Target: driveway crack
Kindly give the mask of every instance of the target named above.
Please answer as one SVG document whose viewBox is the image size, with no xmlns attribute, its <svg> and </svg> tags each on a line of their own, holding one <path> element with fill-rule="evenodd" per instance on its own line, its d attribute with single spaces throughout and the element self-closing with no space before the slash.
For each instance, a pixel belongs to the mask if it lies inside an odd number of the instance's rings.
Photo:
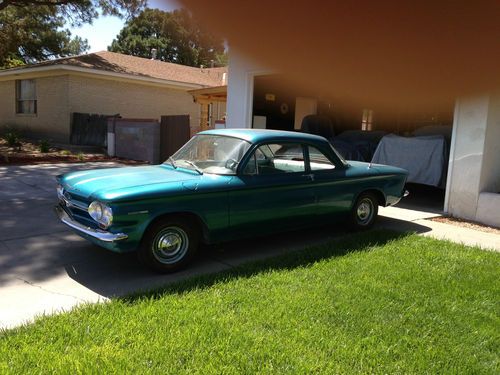
<svg viewBox="0 0 500 375">
<path fill-rule="evenodd" d="M 31 286 L 39 289 L 50 294 L 63 296 L 72 298 L 77 300 L 81 302 L 86 302 L 85 300 L 73 295 L 52 291 L 43 287 L 43 286 L 37 284 L 28 280 L 18 277 L 15 278 Z"/>
</svg>

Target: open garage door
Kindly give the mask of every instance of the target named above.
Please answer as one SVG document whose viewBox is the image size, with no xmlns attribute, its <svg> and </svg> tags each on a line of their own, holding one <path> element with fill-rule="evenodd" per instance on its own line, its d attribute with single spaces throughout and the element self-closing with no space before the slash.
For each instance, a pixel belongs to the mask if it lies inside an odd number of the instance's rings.
<svg viewBox="0 0 500 375">
<path fill-rule="evenodd" d="M 348 160 L 352 160 L 392 165 L 407 169 L 410 173 L 408 187 L 411 193 L 401 204 L 410 208 L 436 212 L 443 210 L 453 119 L 454 103 L 450 102 L 447 108 L 428 108 L 424 110 L 380 108 L 373 107 L 368 103 L 361 103 L 354 105 L 343 98 L 342 94 L 335 91 L 318 93 L 293 85 L 293 81 L 282 75 L 270 75 L 254 76 L 253 85 L 252 128 L 260 128 L 307 132 L 324 136 Z"/>
</svg>

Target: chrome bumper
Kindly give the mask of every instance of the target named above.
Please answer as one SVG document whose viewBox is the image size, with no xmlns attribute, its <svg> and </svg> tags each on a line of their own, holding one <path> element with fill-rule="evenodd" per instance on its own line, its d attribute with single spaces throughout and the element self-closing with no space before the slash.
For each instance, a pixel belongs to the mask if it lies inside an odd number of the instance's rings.
<svg viewBox="0 0 500 375">
<path fill-rule="evenodd" d="M 92 237 L 101 241 L 108 242 L 113 242 L 123 240 L 128 238 L 128 235 L 121 233 L 112 233 L 105 231 L 88 227 L 74 220 L 68 215 L 64 209 L 59 206 L 55 206 L 55 211 L 57 215 L 62 222 L 70 227 L 75 230 L 81 233 Z"/>
</svg>

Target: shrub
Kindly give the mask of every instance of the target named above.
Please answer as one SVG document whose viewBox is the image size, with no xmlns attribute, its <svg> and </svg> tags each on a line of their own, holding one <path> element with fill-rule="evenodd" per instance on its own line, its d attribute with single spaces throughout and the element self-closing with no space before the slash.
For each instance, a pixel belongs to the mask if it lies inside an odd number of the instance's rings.
<svg viewBox="0 0 500 375">
<path fill-rule="evenodd" d="M 50 144 L 48 140 L 41 140 L 39 144 L 39 149 L 41 153 L 48 153 L 50 150 Z"/>
<path fill-rule="evenodd" d="M 9 128 L 7 128 L 3 135 L 3 139 L 6 141 L 8 146 L 11 147 L 19 146 L 20 141 L 20 137 L 18 132 L 16 130 Z"/>
</svg>

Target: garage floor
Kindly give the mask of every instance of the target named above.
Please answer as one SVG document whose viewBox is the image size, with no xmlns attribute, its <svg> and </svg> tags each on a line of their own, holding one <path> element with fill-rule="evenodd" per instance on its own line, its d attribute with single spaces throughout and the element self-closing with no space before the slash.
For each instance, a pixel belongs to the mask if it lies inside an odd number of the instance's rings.
<svg viewBox="0 0 500 375">
<path fill-rule="evenodd" d="M 397 207 L 409 209 L 417 211 L 423 211 L 437 213 L 443 213 L 445 190 L 431 186 L 419 184 L 407 184 L 406 189 L 411 193 L 407 197 L 402 199 L 398 204 Z"/>
</svg>

